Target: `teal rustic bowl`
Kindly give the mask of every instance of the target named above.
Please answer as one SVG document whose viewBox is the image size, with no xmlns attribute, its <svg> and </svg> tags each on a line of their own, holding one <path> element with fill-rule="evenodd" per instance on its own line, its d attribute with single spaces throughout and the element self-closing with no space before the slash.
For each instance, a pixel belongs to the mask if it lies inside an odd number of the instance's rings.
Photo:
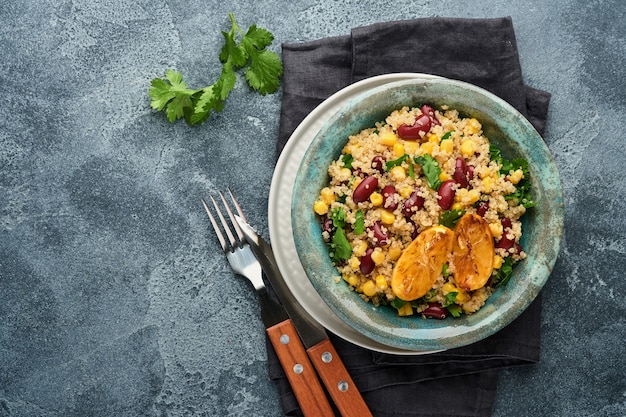
<svg viewBox="0 0 626 417">
<path fill-rule="evenodd" d="M 467 83 L 445 79 L 417 79 L 389 83 L 360 94 L 346 104 L 322 126 L 307 150 L 297 172 L 292 199 L 292 224 L 296 249 L 304 270 L 316 291 L 338 317 L 366 337 L 393 348 L 420 351 L 446 350 L 474 343 L 500 330 L 520 315 L 535 298 L 549 277 L 558 255 L 562 238 L 564 209 L 559 175 L 553 157 L 540 136 L 528 121 L 509 104 L 487 91 Z M 321 236 L 319 222 L 312 208 L 320 190 L 328 183 L 327 166 L 339 156 L 349 136 L 382 120 L 395 109 L 405 106 L 413 106 L 427 102 L 436 108 L 446 105 L 467 117 L 474 117 L 482 123 L 484 133 L 501 151 L 505 158 L 525 157 L 529 163 L 532 185 L 532 196 L 539 204 L 524 215 L 522 244 L 528 256 L 516 266 L 509 282 L 505 287 L 497 289 L 484 306 L 475 314 L 441 320 L 424 320 L 418 317 L 399 317 L 393 308 L 377 307 L 365 302 L 342 280 L 337 284 L 333 278 L 339 275 L 329 258 L 326 246 Z"/>
</svg>

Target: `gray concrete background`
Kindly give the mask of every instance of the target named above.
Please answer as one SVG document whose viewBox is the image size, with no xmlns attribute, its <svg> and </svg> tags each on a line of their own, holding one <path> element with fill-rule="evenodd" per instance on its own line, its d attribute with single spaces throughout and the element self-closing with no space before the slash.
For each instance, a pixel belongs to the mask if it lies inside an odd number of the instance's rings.
<svg viewBox="0 0 626 417">
<path fill-rule="evenodd" d="M 0 12 L 0 268 L 0 416 L 281 416 L 275 387 L 267 377 L 264 338 L 256 299 L 250 288 L 232 274 L 211 233 L 198 198 L 230 184 L 260 231 L 267 237 L 267 205 L 279 119 L 280 93 L 263 97 L 249 91 L 240 78 L 223 111 L 201 127 L 191 128 L 181 122 L 173 125 L 149 109 L 148 82 L 173 67 L 181 71 L 192 88 L 212 84 L 221 69 L 216 58 L 222 43 L 221 30 L 229 30 L 228 12 L 233 12 L 243 29 L 256 22 L 277 37 L 271 49 L 280 52 L 280 42 L 296 42 L 349 33 L 350 28 L 376 22 L 427 16 L 478 17 L 512 16 L 526 82 L 553 94 L 545 139 L 554 155 L 562 176 L 566 206 L 566 231 L 560 258 L 544 292 L 541 364 L 502 371 L 494 416 L 626 416 L 625 335 L 625 159 L 623 125 L 626 108 L 626 73 L 625 4 L 622 0 L 420 1 L 399 2 L 314 0 L 237 2 L 169 1 L 16 1 L 5 4 Z"/>
</svg>

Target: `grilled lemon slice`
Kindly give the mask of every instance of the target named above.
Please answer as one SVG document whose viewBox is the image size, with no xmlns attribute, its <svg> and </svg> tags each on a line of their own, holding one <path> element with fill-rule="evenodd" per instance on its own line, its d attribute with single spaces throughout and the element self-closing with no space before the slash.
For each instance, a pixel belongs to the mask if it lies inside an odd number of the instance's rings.
<svg viewBox="0 0 626 417">
<path fill-rule="evenodd" d="M 455 270 L 454 277 L 457 285 L 464 290 L 471 291 L 481 288 L 487 283 L 493 271 L 494 255 L 494 239 L 488 224 L 481 216 L 474 214 L 465 214 L 457 223 L 454 230 L 455 237 L 453 247 L 453 261 Z"/>
<path fill-rule="evenodd" d="M 413 301 L 425 295 L 432 287 L 437 278 L 441 275 L 443 267 L 447 262 L 454 240 L 454 232 L 445 226 L 438 225 L 429 228 L 421 232 L 404 250 L 393 269 L 391 283 L 393 293 L 403 301 Z"/>
</svg>

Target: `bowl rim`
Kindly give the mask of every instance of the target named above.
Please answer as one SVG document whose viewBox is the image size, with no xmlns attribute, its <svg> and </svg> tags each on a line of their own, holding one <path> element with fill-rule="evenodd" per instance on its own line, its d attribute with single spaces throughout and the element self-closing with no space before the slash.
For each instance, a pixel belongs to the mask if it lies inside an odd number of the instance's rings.
<svg viewBox="0 0 626 417">
<path fill-rule="evenodd" d="M 311 260 L 307 253 L 312 249 L 305 239 L 300 238 L 297 226 L 292 224 L 297 253 L 309 279 L 315 289 L 334 313 L 356 330 L 371 339 L 400 349 L 417 350 L 443 350 L 463 346 L 480 340 L 500 330 L 520 315 L 535 298 L 549 277 L 559 252 L 563 229 L 562 190 L 554 159 L 542 138 L 526 118 L 509 104 L 493 94 L 477 86 L 461 81 L 440 78 L 424 79 L 419 78 L 392 82 L 373 88 L 358 95 L 342 106 L 316 133 L 298 167 L 297 178 L 311 167 L 311 154 L 333 125 L 340 120 L 344 122 L 361 102 L 378 98 L 400 90 L 421 88 L 425 85 L 451 89 L 455 92 L 476 94 L 476 100 L 480 97 L 490 103 L 494 103 L 508 118 L 507 120 L 524 133 L 523 137 L 533 145 L 547 160 L 551 170 L 557 175 L 557 200 L 554 212 L 556 225 L 555 248 L 555 256 L 549 259 L 540 259 L 542 268 L 529 270 L 533 277 L 525 280 L 526 284 L 522 293 L 514 292 L 513 304 L 503 314 L 482 314 L 479 322 L 468 323 L 456 318 L 453 325 L 427 328 L 427 332 L 418 329 L 408 330 L 404 328 L 391 333 L 379 327 L 374 330 L 353 317 L 352 312 L 346 310 L 346 304 L 338 298 L 336 293 L 327 290 L 333 286 L 325 285 L 313 270 Z M 302 213 L 302 182 L 296 179 L 292 196 L 292 213 Z M 371 319 L 371 314 L 363 306 L 358 312 L 359 316 Z M 505 140 L 520 145 L 521 138 L 513 137 Z M 452 334 L 442 335 L 441 327 L 448 331 L 454 329 Z M 292 223 L 298 218 L 292 215 Z M 378 309 L 370 305 L 369 310 Z M 484 305 L 485 313 L 490 313 Z M 358 300 L 363 305 L 369 304 Z M 330 283 L 332 278 L 326 277 Z"/>
</svg>

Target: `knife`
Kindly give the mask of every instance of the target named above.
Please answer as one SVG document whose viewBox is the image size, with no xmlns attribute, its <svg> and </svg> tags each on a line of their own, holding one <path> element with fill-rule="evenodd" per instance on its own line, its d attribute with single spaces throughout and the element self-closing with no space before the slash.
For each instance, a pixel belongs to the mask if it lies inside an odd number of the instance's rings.
<svg viewBox="0 0 626 417">
<path fill-rule="evenodd" d="M 312 363 L 335 404 L 343 417 L 363 417 L 372 416 L 370 411 L 329 338 L 324 327 L 315 321 L 311 317 L 297 301 L 289 289 L 278 267 L 271 247 L 242 217 L 235 215 L 236 220 L 242 231 L 245 238 L 261 265 L 273 288 L 288 314 L 301 340 Z"/>
</svg>

